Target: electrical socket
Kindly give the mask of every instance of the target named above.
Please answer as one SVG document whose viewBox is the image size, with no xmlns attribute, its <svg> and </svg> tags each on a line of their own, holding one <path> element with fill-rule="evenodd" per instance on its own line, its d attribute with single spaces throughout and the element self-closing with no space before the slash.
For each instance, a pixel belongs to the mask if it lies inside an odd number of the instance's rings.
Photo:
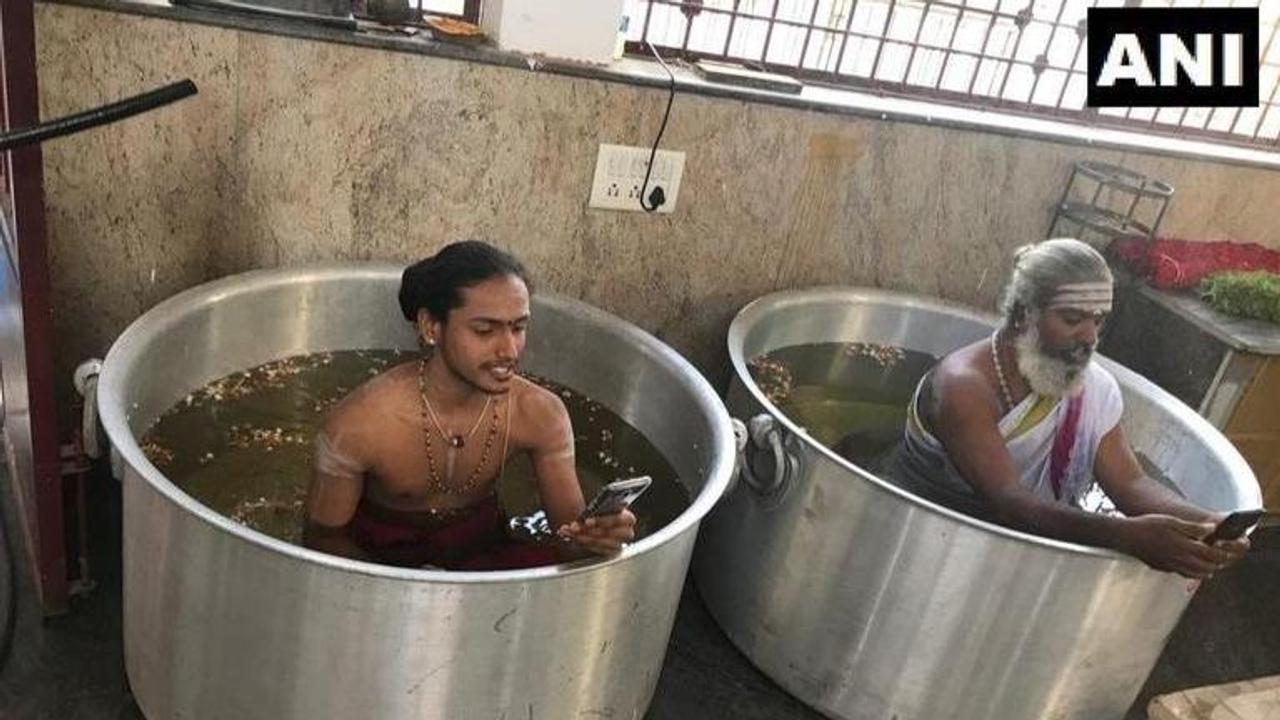
<svg viewBox="0 0 1280 720">
<path fill-rule="evenodd" d="M 641 190 L 652 149 L 647 148 L 606 144 L 602 143 L 599 148 L 589 203 L 590 208 L 645 212 L 640 203 Z M 654 159 L 654 167 L 649 179 L 646 195 L 652 194 L 654 187 L 661 187 L 666 201 L 655 211 L 659 213 L 671 213 L 675 206 L 683 171 L 685 153 L 680 151 L 659 150 Z"/>
</svg>

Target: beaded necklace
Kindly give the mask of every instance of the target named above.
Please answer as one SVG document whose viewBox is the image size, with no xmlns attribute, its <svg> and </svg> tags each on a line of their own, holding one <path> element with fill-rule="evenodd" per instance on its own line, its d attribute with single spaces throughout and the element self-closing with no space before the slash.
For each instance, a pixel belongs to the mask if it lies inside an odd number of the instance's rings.
<svg viewBox="0 0 1280 720">
<path fill-rule="evenodd" d="M 1011 410 L 1014 406 L 1011 392 L 1004 373 L 1001 361 L 999 356 L 997 342 L 999 332 L 998 330 L 990 336 L 990 345 L 991 353 L 999 384 L 1006 410 Z"/>
<path fill-rule="evenodd" d="M 492 396 L 487 397 L 485 406 L 472 429 L 466 437 L 446 434 L 437 419 L 426 392 L 426 361 L 424 357 L 419 364 L 419 392 L 422 402 L 424 445 L 426 450 L 431 483 L 437 491 L 445 494 L 462 495 L 474 490 L 481 472 L 488 462 L 494 440 L 498 432 L 500 403 L 493 402 Z M 492 413 L 480 458 L 464 482 L 457 486 L 451 485 L 455 454 L 478 428 L 486 412 L 492 407 Z M 432 441 L 432 424 L 440 434 L 445 444 L 448 455 L 445 477 L 441 475 L 437 466 Z"/>
<path fill-rule="evenodd" d="M 492 402 L 492 395 L 487 396 L 485 405 L 477 416 L 476 420 L 471 429 L 466 435 L 448 434 L 442 426 L 430 402 L 425 389 L 425 359 L 420 364 L 420 393 L 425 407 L 432 423 L 445 441 L 450 447 L 459 449 L 465 447 L 466 442 L 474 435 Z"/>
</svg>

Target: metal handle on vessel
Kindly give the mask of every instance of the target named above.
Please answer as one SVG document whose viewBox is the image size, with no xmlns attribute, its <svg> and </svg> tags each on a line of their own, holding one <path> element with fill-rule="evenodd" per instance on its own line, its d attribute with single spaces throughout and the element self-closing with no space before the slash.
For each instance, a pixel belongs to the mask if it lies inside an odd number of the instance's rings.
<svg viewBox="0 0 1280 720">
<path fill-rule="evenodd" d="M 735 445 L 734 466 L 730 479 L 723 496 L 728 496 L 735 492 L 745 464 L 745 450 L 748 440 L 748 433 L 745 422 L 735 417 L 730 418 Z"/>
<path fill-rule="evenodd" d="M 84 453 L 91 458 L 100 458 L 102 453 L 98 441 L 97 381 L 102 367 L 102 360 L 91 359 L 81 363 L 74 372 L 73 383 L 76 390 L 84 399 L 81 423 L 81 437 Z"/>
<path fill-rule="evenodd" d="M 786 451 L 783 440 L 783 435 L 774 418 L 769 413 L 762 413 L 750 419 L 746 425 L 746 439 L 740 451 L 740 476 L 749 487 L 760 495 L 773 495 L 784 487 L 797 469 L 798 460 Z M 771 475 L 763 478 L 757 473 L 752 461 L 754 453 L 750 449 L 755 448 L 757 452 L 761 447 L 767 447 L 771 452 L 773 460 L 773 467 Z"/>
</svg>

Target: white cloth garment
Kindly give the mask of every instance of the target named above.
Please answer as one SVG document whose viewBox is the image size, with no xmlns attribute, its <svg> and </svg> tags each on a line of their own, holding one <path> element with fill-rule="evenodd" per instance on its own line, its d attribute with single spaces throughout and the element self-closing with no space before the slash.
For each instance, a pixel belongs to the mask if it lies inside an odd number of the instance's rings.
<svg viewBox="0 0 1280 720">
<path fill-rule="evenodd" d="M 1095 362 L 1089 362 L 1079 393 L 1083 394 L 1075 440 L 1062 484 L 1062 497 L 1056 498 L 1050 478 L 1050 457 L 1059 426 L 1067 414 L 1068 399 L 1040 396 L 1032 393 L 1004 416 L 997 425 L 1017 471 L 1019 484 L 1043 500 L 1077 506 L 1093 484 L 1092 470 L 1098 447 L 1103 437 L 1117 425 L 1123 412 L 1123 401 L 1118 384 L 1112 375 Z M 902 447 L 892 474 L 899 485 L 916 494 L 965 513 L 981 517 L 990 517 L 990 509 L 986 502 L 964 478 L 950 460 L 941 442 L 924 428 L 917 411 L 923 379 L 912 398 Z"/>
</svg>

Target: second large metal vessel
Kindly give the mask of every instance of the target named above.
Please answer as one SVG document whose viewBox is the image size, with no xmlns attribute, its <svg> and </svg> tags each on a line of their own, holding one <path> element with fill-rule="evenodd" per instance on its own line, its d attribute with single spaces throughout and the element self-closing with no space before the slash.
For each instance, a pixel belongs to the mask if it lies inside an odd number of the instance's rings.
<svg viewBox="0 0 1280 720">
<path fill-rule="evenodd" d="M 1110 720 L 1124 716 L 1197 586 L 1115 552 L 1028 535 L 970 518 L 913 496 L 841 458 L 811 438 L 769 402 L 750 376 L 746 362 L 757 355 L 792 346 L 828 342 L 878 343 L 939 356 L 991 333 L 995 319 L 917 297 L 864 289 L 822 288 L 769 295 L 746 306 L 732 323 L 728 343 L 735 374 L 729 396 L 730 413 L 751 423 L 765 458 L 776 454 L 775 475 L 737 483 L 707 521 L 694 563 L 697 584 L 718 623 L 757 666 L 799 698 L 830 715 L 851 720 Z M 1252 473 L 1237 451 L 1203 419 L 1153 384 L 1109 361 L 1099 359 L 1120 381 L 1126 406 L 1123 423 L 1131 442 L 1195 502 L 1219 510 L 1259 506 L 1261 497 Z"/>
</svg>

